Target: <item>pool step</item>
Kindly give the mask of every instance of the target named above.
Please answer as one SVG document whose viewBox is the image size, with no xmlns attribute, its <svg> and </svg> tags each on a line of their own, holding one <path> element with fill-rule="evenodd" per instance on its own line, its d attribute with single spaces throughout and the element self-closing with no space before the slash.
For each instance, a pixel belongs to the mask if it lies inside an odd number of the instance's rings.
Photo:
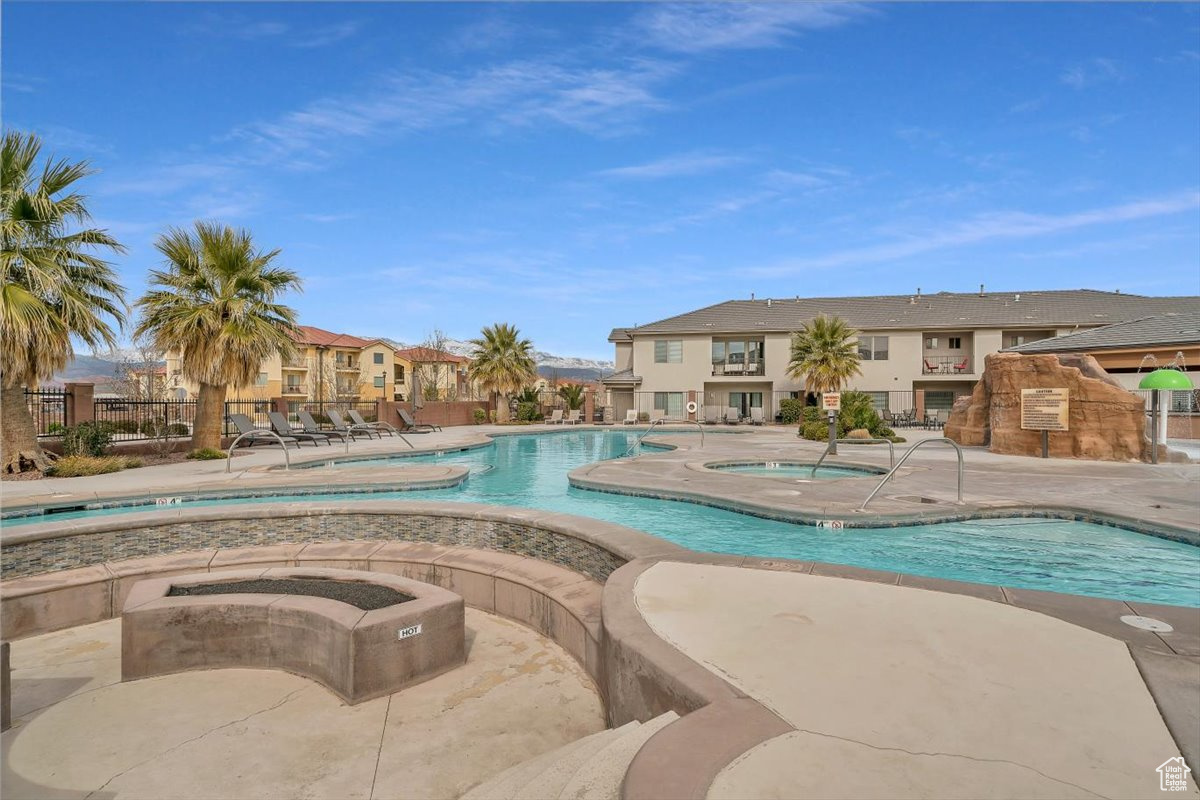
<svg viewBox="0 0 1200 800">
<path fill-rule="evenodd" d="M 678 718 L 674 712 L 668 712 L 644 724 L 634 721 L 618 728 L 598 732 L 512 767 L 475 787 L 462 796 L 461 800 L 548 800 L 555 798 L 574 800 L 618 800 L 625 773 L 639 749 L 658 730 Z"/>
</svg>

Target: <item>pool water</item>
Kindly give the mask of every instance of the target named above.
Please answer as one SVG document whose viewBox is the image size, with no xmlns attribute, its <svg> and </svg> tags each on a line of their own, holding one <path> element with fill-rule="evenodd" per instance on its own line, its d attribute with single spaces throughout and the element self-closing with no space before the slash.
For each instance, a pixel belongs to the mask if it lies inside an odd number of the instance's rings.
<svg viewBox="0 0 1200 800">
<path fill-rule="evenodd" d="M 753 476 L 796 479 L 804 481 L 837 479 L 851 477 L 873 477 L 877 480 L 881 478 L 883 473 L 875 470 L 862 468 L 823 465 L 813 472 L 813 464 L 768 462 L 759 464 L 717 465 L 709 468 L 715 470 Z"/>
<path fill-rule="evenodd" d="M 831 529 L 774 521 L 686 502 L 638 498 L 569 487 L 566 473 L 584 464 L 622 456 L 637 437 L 638 431 L 591 431 L 497 437 L 493 446 L 443 454 L 355 462 L 357 466 L 417 463 L 459 464 L 473 469 L 468 481 L 455 488 L 424 491 L 373 493 L 365 497 L 400 501 L 441 500 L 527 507 L 590 517 L 636 528 L 695 550 L 767 557 L 822 561 L 947 579 L 1174 605 L 1200 606 L 1200 547 L 1111 527 L 1083 522 L 1012 518 L 884 528 Z M 228 505 L 232 503 L 360 499 L 364 494 L 326 494 L 227 500 L 196 501 L 197 505 Z M 57 514 L 55 520 L 130 512 L 129 507 Z"/>
</svg>

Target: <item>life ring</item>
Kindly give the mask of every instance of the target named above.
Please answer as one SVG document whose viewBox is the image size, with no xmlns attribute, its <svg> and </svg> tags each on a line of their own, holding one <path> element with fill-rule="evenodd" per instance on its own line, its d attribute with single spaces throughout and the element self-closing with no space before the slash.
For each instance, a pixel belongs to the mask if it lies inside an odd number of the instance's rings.
<svg viewBox="0 0 1200 800">
<path fill-rule="evenodd" d="M 696 413 L 698 407 L 695 401 L 689 401 L 686 406 L 687 411 L 690 415 Z"/>
</svg>

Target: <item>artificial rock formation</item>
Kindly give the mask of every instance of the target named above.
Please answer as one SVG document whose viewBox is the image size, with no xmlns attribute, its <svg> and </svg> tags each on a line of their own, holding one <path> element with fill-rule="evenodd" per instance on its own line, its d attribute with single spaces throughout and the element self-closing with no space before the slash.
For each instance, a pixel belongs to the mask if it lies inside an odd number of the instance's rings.
<svg viewBox="0 0 1200 800">
<path fill-rule="evenodd" d="M 1149 461 L 1149 441 L 1146 435 L 1145 407 L 1141 398 L 1127 391 L 1112 379 L 1091 356 L 1079 354 L 1047 355 L 1027 355 L 1000 353 L 986 356 L 984 373 L 971 395 L 957 400 L 945 428 L 945 435 L 962 445 L 985 446 L 995 453 L 1035 456 L 1041 455 L 1041 432 L 1021 430 L 1021 390 L 1036 388 L 1067 388 L 1069 392 L 1069 431 L 1049 433 L 1049 454 L 1054 457 L 1123 461 Z"/>
</svg>

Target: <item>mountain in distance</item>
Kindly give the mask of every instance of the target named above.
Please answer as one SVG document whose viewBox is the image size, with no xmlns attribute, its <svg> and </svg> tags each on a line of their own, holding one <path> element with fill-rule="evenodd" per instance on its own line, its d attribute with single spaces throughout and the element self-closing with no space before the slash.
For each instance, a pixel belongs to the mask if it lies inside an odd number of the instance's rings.
<svg viewBox="0 0 1200 800">
<path fill-rule="evenodd" d="M 614 372 L 614 364 L 610 361 L 556 355 L 543 351 L 535 350 L 533 355 L 540 375 L 547 378 L 556 375 L 560 378 L 578 380 L 594 380 Z M 443 343 L 444 349 L 452 354 L 469 357 L 473 351 L 472 345 L 466 341 L 448 338 Z M 418 347 L 423 344 L 407 344 L 390 339 L 383 339 L 398 348 Z"/>
</svg>

